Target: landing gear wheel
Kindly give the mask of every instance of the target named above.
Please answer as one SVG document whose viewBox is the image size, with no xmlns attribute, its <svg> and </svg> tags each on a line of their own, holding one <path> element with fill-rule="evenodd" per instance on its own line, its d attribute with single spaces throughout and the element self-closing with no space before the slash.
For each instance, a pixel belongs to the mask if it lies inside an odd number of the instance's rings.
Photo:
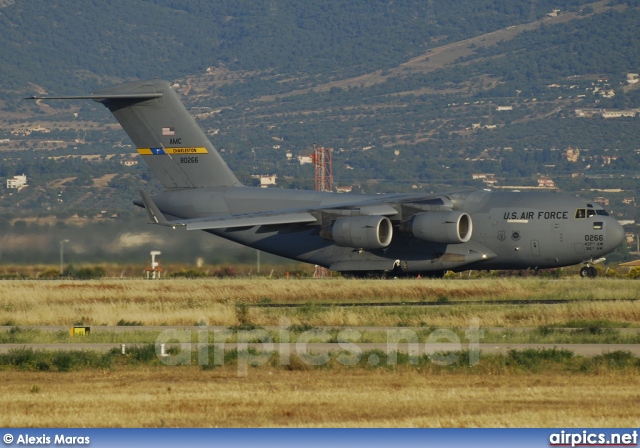
<svg viewBox="0 0 640 448">
<path fill-rule="evenodd" d="M 597 271 L 595 267 L 589 266 L 581 268 L 580 273 L 580 277 L 583 278 L 596 278 L 597 274 Z"/>
</svg>

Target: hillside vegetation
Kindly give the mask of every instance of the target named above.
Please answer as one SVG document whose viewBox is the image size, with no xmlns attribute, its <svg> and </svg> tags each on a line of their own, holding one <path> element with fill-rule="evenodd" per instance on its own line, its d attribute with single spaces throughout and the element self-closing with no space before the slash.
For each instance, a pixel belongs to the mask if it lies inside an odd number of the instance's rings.
<svg viewBox="0 0 640 448">
<path fill-rule="evenodd" d="M 377 0 L 298 2 L 294 0 L 244 0 L 212 2 L 205 0 L 182 2 L 174 0 L 83 1 L 81 9 L 71 0 L 44 3 L 34 0 L 18 0 L 3 7 L 1 17 L 0 55 L 5 63 L 1 70 L 4 88 L 18 88 L 33 83 L 57 90 L 93 87 L 114 78 L 178 77 L 202 71 L 208 66 L 226 64 L 233 70 L 272 71 L 279 74 L 296 73 L 317 75 L 359 73 L 396 65 L 434 45 L 459 40 L 529 20 L 531 13 L 528 3 L 515 4 L 507 0 L 457 0 L 435 3 L 430 11 L 429 2 L 393 2 Z M 535 14 L 540 17 L 553 8 L 575 8 L 587 2 L 579 0 L 538 0 Z"/>
<path fill-rule="evenodd" d="M 626 84 L 626 74 L 640 72 L 640 40 L 636 32 L 640 17 L 640 1 L 536 1 L 533 11 L 530 3 L 501 0 L 456 0 L 445 2 L 334 1 L 303 3 L 286 0 L 215 2 L 142 1 L 84 2 L 81 11 L 68 1 L 41 3 L 29 0 L 18 0 L 0 9 L 2 72 L 0 139 L 5 138 L 0 178 L 26 173 L 31 187 L 17 194 L 0 197 L 0 206 L 8 216 L 46 214 L 94 216 L 102 212 L 127 214 L 141 187 L 153 192 L 160 187 L 144 164 L 126 168 L 120 164 L 133 151 L 126 136 L 103 107 L 90 102 L 33 103 L 20 100 L 26 93 L 78 94 L 125 80 L 159 77 L 177 82 L 185 103 L 244 184 L 255 185 L 255 175 L 278 174 L 278 187 L 313 188 L 313 167 L 299 164 L 297 155 L 309 155 L 313 143 L 333 148 L 335 185 L 352 185 L 355 192 L 440 191 L 486 187 L 481 181 L 472 179 L 472 173 L 494 173 L 500 186 L 536 186 L 538 177 L 551 177 L 558 188 L 592 198 L 602 195 L 591 190 L 616 188 L 622 191 L 607 195 L 619 218 L 640 218 L 635 203 L 622 200 L 639 196 L 638 116 L 610 119 L 577 117 L 576 108 L 620 109 L 640 108 L 640 84 Z M 36 124 L 51 131 L 21 136 L 10 132 Z M 564 152 L 567 147 L 580 149 L 580 158 L 570 162 Z"/>
</svg>

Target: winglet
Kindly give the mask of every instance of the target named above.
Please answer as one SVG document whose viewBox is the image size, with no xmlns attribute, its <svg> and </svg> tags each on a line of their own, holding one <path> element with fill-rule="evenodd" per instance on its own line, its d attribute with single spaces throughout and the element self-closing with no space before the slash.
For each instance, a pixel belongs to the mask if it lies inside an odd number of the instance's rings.
<svg viewBox="0 0 640 448">
<path fill-rule="evenodd" d="M 173 223 L 168 221 L 160 211 L 156 205 L 150 197 L 144 190 L 140 190 L 140 192 L 145 209 L 146 210 L 150 220 L 149 224 L 157 224 L 163 226 L 171 227 L 175 229 L 176 225 L 184 226 L 184 223 Z"/>
</svg>

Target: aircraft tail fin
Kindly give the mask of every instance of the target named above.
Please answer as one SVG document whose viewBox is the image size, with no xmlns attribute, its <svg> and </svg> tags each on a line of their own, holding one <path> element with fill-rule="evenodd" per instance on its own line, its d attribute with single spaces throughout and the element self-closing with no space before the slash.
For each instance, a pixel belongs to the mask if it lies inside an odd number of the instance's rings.
<svg viewBox="0 0 640 448">
<path fill-rule="evenodd" d="M 103 104 L 110 110 L 137 147 L 138 152 L 166 189 L 230 186 L 238 186 L 242 185 L 221 157 L 197 123 L 184 106 L 178 95 L 167 81 L 151 80 L 122 84 L 99 90 L 90 95 L 69 97 L 35 97 L 31 99 L 92 99 Z"/>
</svg>

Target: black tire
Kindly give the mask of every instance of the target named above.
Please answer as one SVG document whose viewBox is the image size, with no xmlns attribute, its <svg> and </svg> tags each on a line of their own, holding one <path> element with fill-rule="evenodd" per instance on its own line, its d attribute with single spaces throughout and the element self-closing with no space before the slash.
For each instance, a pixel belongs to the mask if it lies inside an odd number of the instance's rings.
<svg viewBox="0 0 640 448">
<path fill-rule="evenodd" d="M 588 268 L 589 272 L 589 277 L 592 278 L 596 278 L 597 276 L 597 269 L 594 267 L 590 267 Z"/>
<path fill-rule="evenodd" d="M 580 269 L 580 273 L 579 274 L 581 278 L 586 278 L 590 276 L 590 268 L 588 267 L 584 267 Z"/>
</svg>

